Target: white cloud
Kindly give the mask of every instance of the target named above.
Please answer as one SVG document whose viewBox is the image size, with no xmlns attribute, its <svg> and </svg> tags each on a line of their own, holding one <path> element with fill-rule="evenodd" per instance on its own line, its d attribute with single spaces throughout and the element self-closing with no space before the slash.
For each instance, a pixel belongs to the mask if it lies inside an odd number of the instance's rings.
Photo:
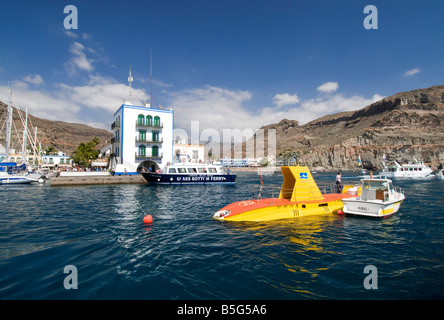
<svg viewBox="0 0 444 320">
<path fill-rule="evenodd" d="M 82 36 L 82 37 L 84 40 L 88 40 L 92 39 L 92 34 L 87 33 L 83 33 Z"/>
<path fill-rule="evenodd" d="M 90 76 L 90 80 L 86 86 L 71 86 L 64 84 L 59 85 L 60 90 L 58 94 L 62 98 L 80 105 L 82 105 L 92 109 L 102 109 L 112 113 L 124 102 L 124 99 L 127 100 L 129 95 L 129 89 L 128 85 L 120 83 L 111 78 L 107 78 L 99 76 Z M 148 95 L 144 90 L 131 88 L 131 103 L 142 106 L 144 101 L 148 100 Z"/>
<path fill-rule="evenodd" d="M 300 102 L 299 97 L 295 94 L 291 95 L 287 93 L 283 93 L 285 94 L 276 94 L 273 99 L 273 104 L 279 107 L 287 105 L 292 105 L 296 104 Z"/>
<path fill-rule="evenodd" d="M 304 101 L 301 105 L 301 110 L 308 112 L 311 116 L 302 122 L 307 122 L 328 114 L 332 114 L 345 111 L 349 111 L 358 110 L 366 106 L 371 104 L 384 98 L 384 97 L 377 94 L 373 95 L 373 97 L 368 99 L 358 95 L 347 97 L 341 94 L 335 94 L 337 95 L 321 98 L 311 99 Z"/>
<path fill-rule="evenodd" d="M 347 97 L 341 94 L 336 94 L 336 95 L 312 99 L 301 101 L 300 106 L 290 108 L 277 112 L 276 108 L 269 107 L 261 109 L 260 113 L 255 116 L 259 121 L 262 120 L 262 125 L 276 123 L 283 119 L 297 120 L 302 125 L 325 115 L 346 111 L 358 110 L 377 101 L 382 99 L 383 97 L 377 94 L 370 98 L 366 98 L 356 95 L 349 97 Z"/>
<path fill-rule="evenodd" d="M 26 83 L 15 81 L 12 86 L 13 90 L 13 95 L 12 97 L 13 105 L 23 110 L 27 107 L 29 113 L 37 117 L 50 120 L 58 121 L 81 122 L 78 116 L 79 111 L 81 110 L 81 106 L 65 99 L 62 99 L 44 91 L 29 89 Z M 9 96 L 8 87 L 0 87 L 0 96 L 4 98 Z"/>
<path fill-rule="evenodd" d="M 79 36 L 75 33 L 71 31 L 67 30 L 65 30 L 64 33 L 69 37 L 73 39 L 79 38 L 77 37 Z"/>
<path fill-rule="evenodd" d="M 318 91 L 326 93 L 330 93 L 335 92 L 338 88 L 338 82 L 327 82 L 317 87 L 317 89 Z"/>
<path fill-rule="evenodd" d="M 129 89 L 128 85 L 119 83 L 113 79 L 97 76 L 91 76 L 86 86 L 70 86 L 66 84 L 60 84 L 54 85 L 55 89 L 50 92 L 43 90 L 30 89 L 26 81 L 14 81 L 10 84 L 13 89 L 14 105 L 24 110 L 27 106 L 29 113 L 40 118 L 56 121 L 60 121 L 84 123 L 94 123 L 96 127 L 109 129 L 109 122 L 112 117 L 112 113 L 123 103 L 124 98 L 127 99 L 129 95 Z M 148 97 L 144 90 L 132 88 L 132 104 L 141 105 Z M 100 119 L 89 119 L 89 114 L 94 110 L 101 110 L 105 111 Z M 0 87 L 0 96 L 5 104 L 9 95 L 8 87 Z M 31 80 L 37 77 L 30 77 Z"/>
<path fill-rule="evenodd" d="M 251 126 L 251 116 L 242 105 L 242 103 L 249 100 L 252 96 L 250 92 L 246 91 L 236 91 L 210 86 L 205 87 L 185 90 L 170 94 L 170 106 L 175 110 L 175 127 L 189 130 L 191 121 L 199 120 L 200 124 L 200 129 L 211 128 L 219 130 L 230 128 L 243 128 Z"/>
<path fill-rule="evenodd" d="M 76 74 L 77 70 L 92 71 L 94 68 L 92 64 L 93 60 L 86 57 L 85 51 L 93 52 L 93 50 L 85 47 L 85 46 L 78 42 L 71 43 L 71 45 L 69 50 L 72 56 L 69 62 L 65 63 L 65 68 L 69 75 L 72 76 Z"/>
<path fill-rule="evenodd" d="M 402 75 L 405 77 L 409 77 L 421 72 L 422 71 L 418 68 L 415 68 L 408 70 Z"/>
<path fill-rule="evenodd" d="M 282 107 L 271 106 L 257 109 L 253 112 L 249 111 L 245 105 L 253 96 L 249 91 L 237 91 L 208 86 L 177 92 L 171 95 L 170 106 L 175 110 L 175 127 L 190 131 L 192 121 L 199 121 L 199 130 L 214 129 L 221 133 L 223 129 L 250 129 L 254 130 L 268 124 L 276 123 L 285 118 L 293 120 L 298 120 L 301 125 L 327 114 L 360 109 L 383 98 L 382 96 L 375 94 L 370 99 L 357 95 L 349 97 L 339 94 L 332 95 L 301 101 L 298 106 Z M 293 95 L 293 102 L 297 101 Z"/>
<path fill-rule="evenodd" d="M 224 129 L 256 130 L 265 125 L 275 123 L 285 118 L 298 121 L 301 125 L 325 115 L 340 112 L 360 109 L 383 98 L 376 94 L 369 98 L 357 95 L 347 97 L 343 94 L 323 95 L 312 99 L 302 100 L 295 94 L 276 94 L 268 107 L 257 108 L 253 111 L 246 107 L 254 95 L 249 91 L 231 90 L 213 86 L 202 87 L 166 93 L 167 106 L 172 107 L 175 113 L 175 128 L 190 132 L 192 121 L 199 121 L 199 132 L 208 129 L 218 132 L 221 139 Z M 29 87 L 26 81 L 14 81 L 13 85 L 17 106 L 23 109 L 26 105 L 31 114 L 44 119 L 93 124 L 97 127 L 108 129 L 112 119 L 112 115 L 129 95 L 129 88 L 127 84 L 120 83 L 110 77 L 104 77 L 97 75 L 89 75 L 89 81 L 84 85 L 72 86 L 63 83 L 55 85 L 53 91 L 36 90 Z M 142 106 L 144 101 L 148 101 L 149 97 L 145 90 L 133 88 L 131 103 Z M 0 97 L 8 97 L 8 87 L 0 87 Z M 98 120 L 94 115 L 101 112 L 101 116 Z M 30 76 L 30 80 L 39 78 L 35 76 Z"/>
<path fill-rule="evenodd" d="M 43 78 L 38 74 L 34 75 L 30 74 L 30 75 L 25 76 L 23 80 L 30 83 L 37 85 L 39 85 L 43 83 Z"/>
</svg>

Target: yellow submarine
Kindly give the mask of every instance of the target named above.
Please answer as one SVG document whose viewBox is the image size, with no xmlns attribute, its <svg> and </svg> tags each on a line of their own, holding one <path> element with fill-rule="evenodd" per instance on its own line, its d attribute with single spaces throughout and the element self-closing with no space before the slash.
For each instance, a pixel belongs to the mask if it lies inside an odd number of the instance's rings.
<svg viewBox="0 0 444 320">
<path fill-rule="evenodd" d="M 342 199 L 356 197 L 360 190 L 348 192 L 354 186 L 344 186 L 342 193 L 332 193 L 322 194 L 318 186 L 314 180 L 307 166 L 301 166 L 282 166 L 281 169 L 284 180 L 278 198 L 270 198 L 240 201 L 228 205 L 216 212 L 213 216 L 214 219 L 226 221 L 251 221 L 255 222 L 282 219 L 287 219 L 315 215 L 323 215 L 335 213 L 342 214 L 342 210 L 344 206 Z"/>
</svg>

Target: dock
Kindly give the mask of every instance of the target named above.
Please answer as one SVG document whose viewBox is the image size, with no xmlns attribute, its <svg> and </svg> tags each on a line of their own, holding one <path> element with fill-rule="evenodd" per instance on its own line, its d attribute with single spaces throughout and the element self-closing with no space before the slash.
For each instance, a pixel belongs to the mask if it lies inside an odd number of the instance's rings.
<svg viewBox="0 0 444 320">
<path fill-rule="evenodd" d="M 52 177 L 50 181 L 51 186 L 65 186 L 88 185 L 102 185 L 125 184 L 145 184 L 148 182 L 140 175 L 131 175 L 115 176 L 91 175 L 89 176 L 66 176 Z"/>
</svg>

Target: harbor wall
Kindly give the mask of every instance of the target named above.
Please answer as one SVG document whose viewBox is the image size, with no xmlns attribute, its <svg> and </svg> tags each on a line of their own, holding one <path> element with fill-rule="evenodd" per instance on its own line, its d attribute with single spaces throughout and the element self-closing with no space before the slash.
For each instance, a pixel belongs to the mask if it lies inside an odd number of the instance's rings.
<svg viewBox="0 0 444 320">
<path fill-rule="evenodd" d="M 54 177 L 50 179 L 51 186 L 58 186 L 91 185 L 101 185 L 124 184 L 143 184 L 147 183 L 145 179 L 140 175 L 114 176 L 103 176 L 97 175 L 95 176 L 66 176 Z"/>
</svg>

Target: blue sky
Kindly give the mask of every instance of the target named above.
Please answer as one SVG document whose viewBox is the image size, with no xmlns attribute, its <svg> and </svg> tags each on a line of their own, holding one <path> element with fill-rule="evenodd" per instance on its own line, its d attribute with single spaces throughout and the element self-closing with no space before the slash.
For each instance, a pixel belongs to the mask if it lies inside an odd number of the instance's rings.
<svg viewBox="0 0 444 320">
<path fill-rule="evenodd" d="M 134 80 L 132 102 L 137 103 L 150 100 L 149 65 L 151 48 L 153 61 L 153 95 L 156 106 L 172 107 L 175 111 L 175 126 L 189 131 L 191 121 L 199 121 L 200 129 L 255 128 L 287 118 L 305 123 L 326 114 L 359 109 L 379 99 L 403 91 L 443 84 L 444 66 L 444 1 L 338 1 L 191 0 L 125 1 L 62 1 L 58 0 L 26 1 L 17 0 L 2 4 L 0 67 L 0 100 L 8 102 L 8 82 L 14 91 L 14 102 L 20 108 L 27 106 L 32 115 L 48 119 L 83 123 L 109 130 L 113 113 L 128 96 L 128 72 L 131 65 Z M 65 30 L 63 22 L 68 15 L 63 13 L 65 5 L 75 5 L 78 11 L 78 29 Z M 378 29 L 365 30 L 363 22 L 368 15 L 363 12 L 367 4 L 377 7 Z"/>
</svg>

